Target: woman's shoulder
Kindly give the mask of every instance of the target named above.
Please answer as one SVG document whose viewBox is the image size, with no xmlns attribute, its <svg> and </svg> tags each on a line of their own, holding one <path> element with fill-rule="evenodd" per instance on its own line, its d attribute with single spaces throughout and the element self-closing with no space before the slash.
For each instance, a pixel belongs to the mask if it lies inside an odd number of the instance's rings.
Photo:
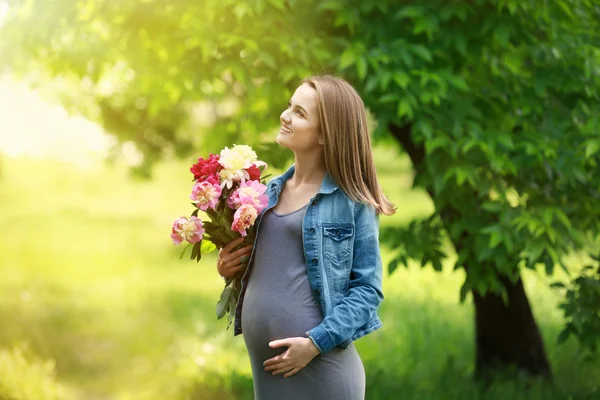
<svg viewBox="0 0 600 400">
<path fill-rule="evenodd" d="M 369 211 L 367 212 L 375 211 L 375 207 L 368 203 L 366 203 L 355 200 L 350 196 L 340 187 L 339 190 L 335 191 L 339 194 L 335 197 L 335 201 L 349 204 L 350 208 L 353 210 L 355 215 L 360 211 Z"/>
</svg>

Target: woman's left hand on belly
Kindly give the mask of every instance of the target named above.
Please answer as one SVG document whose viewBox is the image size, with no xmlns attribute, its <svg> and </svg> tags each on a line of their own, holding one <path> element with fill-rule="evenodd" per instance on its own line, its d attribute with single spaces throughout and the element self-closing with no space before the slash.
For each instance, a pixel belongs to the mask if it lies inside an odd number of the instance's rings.
<svg viewBox="0 0 600 400">
<path fill-rule="evenodd" d="M 288 348 L 285 352 L 275 357 L 269 359 L 264 362 L 265 371 L 273 371 L 272 375 L 288 372 L 283 376 L 286 378 L 295 374 L 303 368 L 315 357 L 321 353 L 310 338 L 300 337 L 289 338 L 271 341 L 268 345 L 272 348 L 287 346 Z"/>
</svg>

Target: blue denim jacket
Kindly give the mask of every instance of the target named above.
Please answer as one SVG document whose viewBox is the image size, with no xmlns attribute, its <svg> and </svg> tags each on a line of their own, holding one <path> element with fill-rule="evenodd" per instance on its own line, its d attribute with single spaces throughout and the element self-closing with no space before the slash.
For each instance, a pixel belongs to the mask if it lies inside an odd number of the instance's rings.
<svg viewBox="0 0 600 400">
<path fill-rule="evenodd" d="M 382 323 L 376 312 L 384 298 L 382 291 L 382 267 L 379 245 L 379 219 L 372 206 L 354 202 L 339 188 L 329 173 L 326 173 L 318 193 L 311 199 L 303 218 L 302 231 L 306 268 L 311 289 L 325 317 L 319 325 L 306 332 L 307 337 L 311 338 L 321 353 L 326 353 L 338 345 L 346 349 L 351 342 L 381 327 Z M 269 205 L 262 213 L 257 222 L 257 234 L 259 229 L 262 215 L 277 204 L 284 183 L 294 172 L 296 166 L 292 165 L 285 173 L 274 178 L 268 183 L 267 194 L 269 198 Z M 242 333 L 241 312 L 244 296 L 253 259 L 253 250 L 247 268 L 242 279 L 242 287 L 235 313 L 234 337 Z"/>
</svg>

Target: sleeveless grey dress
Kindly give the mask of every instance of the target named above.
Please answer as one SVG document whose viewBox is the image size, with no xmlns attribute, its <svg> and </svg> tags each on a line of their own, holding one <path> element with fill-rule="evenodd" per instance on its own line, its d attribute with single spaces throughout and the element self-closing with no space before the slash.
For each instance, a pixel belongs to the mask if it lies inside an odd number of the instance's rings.
<svg viewBox="0 0 600 400">
<path fill-rule="evenodd" d="M 305 332 L 317 326 L 323 320 L 323 314 L 310 289 L 305 265 L 302 235 L 302 223 L 305 207 L 288 214 L 277 214 L 271 209 L 262 216 L 246 291 L 244 296 L 241 321 L 244 340 L 248 351 L 252 369 L 255 400 L 273 400 L 277 399 L 294 400 L 363 400 L 365 395 L 365 373 L 362 361 L 353 343 L 345 350 L 338 346 L 326 354 L 319 354 L 295 375 L 285 378 L 284 373 L 273 376 L 271 371 L 264 371 L 263 362 L 284 352 L 288 347 L 270 348 L 268 343 L 273 340 L 294 337 L 307 337 Z"/>
</svg>

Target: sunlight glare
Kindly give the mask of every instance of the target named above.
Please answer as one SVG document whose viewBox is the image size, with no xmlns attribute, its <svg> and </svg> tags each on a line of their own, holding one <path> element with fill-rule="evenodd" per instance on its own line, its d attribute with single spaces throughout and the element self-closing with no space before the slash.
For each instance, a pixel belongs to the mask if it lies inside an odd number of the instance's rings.
<svg viewBox="0 0 600 400">
<path fill-rule="evenodd" d="M 28 88 L 24 83 L 16 82 L 8 76 L 0 76 L 0 153 L 11 157 L 26 156 L 57 159 L 63 161 L 75 163 L 82 166 L 98 166 L 114 143 L 114 139 L 103 131 L 101 127 L 81 116 L 69 116 L 66 110 L 60 105 L 47 103 L 34 91 Z"/>
</svg>

